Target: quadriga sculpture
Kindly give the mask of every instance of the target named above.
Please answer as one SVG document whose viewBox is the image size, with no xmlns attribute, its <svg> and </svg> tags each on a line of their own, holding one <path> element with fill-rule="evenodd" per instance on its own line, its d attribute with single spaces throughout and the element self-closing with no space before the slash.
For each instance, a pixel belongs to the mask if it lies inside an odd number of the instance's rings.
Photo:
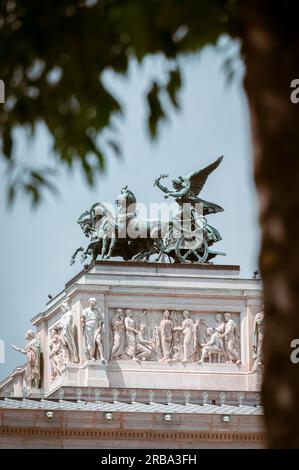
<svg viewBox="0 0 299 470">
<path fill-rule="evenodd" d="M 136 210 L 137 201 L 134 193 L 125 186 L 121 191 L 116 201 L 116 209 L 114 214 L 101 202 L 93 204 L 90 209 L 80 215 L 78 222 L 89 243 L 85 250 L 82 246 L 76 250 L 71 259 L 71 264 L 73 264 L 78 253 L 82 252 L 81 259 L 85 260 L 89 255 L 94 262 L 98 257 L 103 260 L 113 257 L 121 257 L 125 260 L 146 260 L 186 263 L 201 263 L 208 262 L 218 254 L 225 255 L 224 253 L 211 250 L 212 245 L 221 239 L 219 232 L 213 227 L 208 224 L 205 216 L 211 214 L 223 211 L 221 207 L 198 197 L 209 175 L 219 166 L 223 157 L 219 157 L 215 162 L 200 170 L 194 172 L 185 177 L 179 177 L 172 180 L 173 188 L 169 189 L 161 184 L 161 180 L 168 176 L 163 174 L 155 180 L 154 185 L 165 193 L 165 198 L 174 198 L 178 206 L 176 215 L 167 220 L 139 217 Z"/>
</svg>

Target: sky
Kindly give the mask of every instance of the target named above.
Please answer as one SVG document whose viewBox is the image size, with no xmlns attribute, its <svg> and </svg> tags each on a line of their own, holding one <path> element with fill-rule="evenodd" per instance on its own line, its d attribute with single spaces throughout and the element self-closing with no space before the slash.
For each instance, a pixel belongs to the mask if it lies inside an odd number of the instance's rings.
<svg viewBox="0 0 299 470">
<path fill-rule="evenodd" d="M 32 210 L 28 200 L 19 198 L 13 208 L 7 208 L 3 199 L 3 184 L 1 185 L 0 214 L 1 225 L 0 236 L 0 296 L 1 300 L 0 323 L 0 338 L 5 348 L 5 362 L 0 364 L 0 380 L 8 375 L 11 370 L 24 362 L 24 356 L 12 350 L 11 344 L 25 345 L 25 331 L 31 327 L 30 319 L 45 309 L 49 294 L 54 295 L 63 289 L 66 282 L 72 278 L 82 267 L 79 260 L 73 267 L 68 263 L 74 250 L 81 245 L 86 246 L 86 240 L 76 222 L 79 215 L 95 202 L 113 202 L 121 188 L 127 184 L 137 197 L 137 201 L 146 203 L 164 201 L 162 193 L 152 184 L 161 173 L 166 173 L 173 177 L 185 175 L 210 163 L 223 154 L 224 159 L 219 167 L 209 178 L 201 194 L 202 198 L 215 202 L 224 208 L 224 212 L 209 216 L 208 221 L 217 228 L 223 239 L 216 247 L 228 255 L 214 260 L 220 264 L 240 264 L 242 277 L 250 277 L 257 266 L 259 238 L 257 201 L 253 182 L 248 109 L 242 86 L 243 67 L 240 61 L 235 60 L 236 75 L 229 83 L 223 66 L 228 52 L 222 48 L 206 47 L 200 55 L 181 59 L 184 85 L 180 94 L 181 112 L 171 112 L 169 121 L 161 126 L 158 141 L 153 143 L 149 138 L 146 125 L 145 95 L 153 78 L 164 74 L 165 66 L 161 57 L 148 57 L 141 65 L 132 61 L 127 78 L 116 76 L 109 72 L 105 75 L 105 84 L 117 95 L 125 109 L 125 116 L 118 124 L 123 152 L 123 158 L 109 157 L 105 174 L 98 178 L 96 186 L 90 190 L 78 168 L 72 172 L 62 169 L 56 180 L 59 190 L 59 197 L 48 195 L 37 210 Z M 23 130 L 18 130 L 15 135 L 15 156 L 21 160 L 25 158 L 37 166 L 41 163 L 55 163 L 55 158 L 51 150 L 51 138 L 41 124 L 33 139 L 29 141 Z M 3 183 L 5 167 L 0 163 L 0 175 Z M 236 51 L 237 46 L 233 45 L 231 50 Z"/>
</svg>

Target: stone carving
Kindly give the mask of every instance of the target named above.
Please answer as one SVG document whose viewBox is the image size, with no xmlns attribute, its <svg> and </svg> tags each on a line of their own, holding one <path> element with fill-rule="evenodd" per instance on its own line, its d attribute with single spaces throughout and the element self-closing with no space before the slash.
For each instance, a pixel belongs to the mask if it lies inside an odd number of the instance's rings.
<svg viewBox="0 0 299 470">
<path fill-rule="evenodd" d="M 215 322 L 213 326 L 215 330 L 219 332 L 221 334 L 223 334 L 225 330 L 225 323 L 221 314 L 219 313 L 218 312 L 215 316 Z"/>
<path fill-rule="evenodd" d="M 200 202 L 203 206 L 203 215 L 206 215 L 223 211 L 223 208 L 215 204 L 200 198 L 198 196 L 202 189 L 208 177 L 219 165 L 224 157 L 221 157 L 203 169 L 191 173 L 185 177 L 180 176 L 172 180 L 173 188 L 169 189 L 164 186 L 160 183 L 161 179 L 167 178 L 168 175 L 161 174 L 155 181 L 154 185 L 155 185 L 167 195 L 163 198 L 173 197 L 181 207 L 184 203 L 193 205 Z"/>
<path fill-rule="evenodd" d="M 184 348 L 183 344 L 178 341 L 173 347 L 173 355 L 169 362 L 182 362 L 184 357 Z"/>
<path fill-rule="evenodd" d="M 152 341 L 145 339 L 144 336 L 146 325 L 142 323 L 140 326 L 137 336 L 137 356 L 139 359 L 146 360 L 150 360 L 152 355 Z"/>
<path fill-rule="evenodd" d="M 136 324 L 135 320 L 132 317 L 132 311 L 129 309 L 126 310 L 125 326 L 126 330 L 125 329 L 126 335 L 126 353 L 131 359 L 136 360 L 136 352 L 137 342 L 136 337 L 137 333 Z"/>
<path fill-rule="evenodd" d="M 173 345 L 173 330 L 174 326 L 173 322 L 170 317 L 170 313 L 169 310 L 165 310 L 163 317 L 163 319 L 161 320 L 159 328 L 161 340 L 161 344 L 162 356 L 161 361 L 167 361 L 171 358 Z"/>
<path fill-rule="evenodd" d="M 216 314 L 214 322 L 210 317 L 200 318 L 186 310 L 182 312 L 165 310 L 161 312 L 148 312 L 144 310 L 135 314 L 129 309 L 124 310 L 120 308 L 115 311 L 110 321 L 112 336 L 110 360 L 158 361 L 173 363 L 229 363 L 240 364 L 240 357 L 239 332 L 235 321 L 230 313 Z M 58 377 L 62 375 L 64 364 L 79 362 L 78 352 L 75 336 L 73 321 L 73 314 L 66 301 L 61 304 L 62 317 L 51 327 L 49 341 L 50 381 L 53 382 Z M 95 299 L 90 298 L 88 307 L 84 309 L 80 317 L 80 322 L 83 328 L 83 347 L 87 360 L 100 360 L 105 363 L 103 343 L 105 328 L 104 316 Z M 27 342 L 26 348 L 13 348 L 27 355 L 26 382 L 28 393 L 33 389 L 39 387 L 40 377 L 40 343 L 32 331 L 28 331 L 26 336 Z M 264 333 L 263 312 L 256 314 L 253 346 L 254 372 L 262 363 L 261 347 Z"/>
<path fill-rule="evenodd" d="M 219 166 L 223 157 L 221 157 L 209 165 L 184 177 L 175 178 L 172 182 L 173 188 L 169 189 L 161 184 L 161 180 L 168 175 L 161 175 L 153 183 L 165 194 L 165 198 L 172 197 L 179 206 L 179 214 L 167 221 L 160 219 L 139 219 L 135 209 L 137 200 L 132 191 L 126 186 L 122 188 L 116 201 L 117 207 L 114 215 L 103 203 L 94 203 L 90 209 L 82 213 L 77 221 L 85 235 L 90 239 L 90 243 L 85 250 L 81 247 L 76 250 L 71 259 L 71 265 L 75 260 L 77 253 L 82 252 L 82 261 L 90 255 L 93 261 L 99 256 L 104 259 L 120 255 L 124 260 L 133 259 L 142 259 L 148 261 L 153 255 L 157 261 L 172 261 L 183 263 L 203 263 L 212 259 L 217 255 L 225 255 L 209 248 L 221 239 L 219 232 L 213 227 L 207 224 L 205 216 L 223 211 L 222 207 L 198 197 L 202 190 L 210 174 Z M 179 233 L 177 233 L 177 221 L 180 221 Z M 190 248 L 190 237 L 194 239 Z"/>
<path fill-rule="evenodd" d="M 61 368 L 63 360 L 62 354 L 63 354 L 62 342 L 59 334 L 57 329 L 52 329 L 50 332 L 51 335 L 51 339 L 49 343 L 49 355 L 51 370 L 51 381 L 54 381 L 56 377 L 61 375 Z"/>
<path fill-rule="evenodd" d="M 155 326 L 153 330 L 152 337 L 152 341 L 151 339 L 152 345 L 153 354 L 155 358 L 155 359 L 159 361 L 162 360 L 163 356 L 161 345 L 160 330 L 158 326 Z"/>
<path fill-rule="evenodd" d="M 209 341 L 204 344 L 200 345 L 202 346 L 202 354 L 201 359 L 197 362 L 201 363 L 205 362 L 205 359 L 208 359 L 210 363 L 211 361 L 212 363 L 212 356 L 216 354 L 218 364 L 219 363 L 221 362 L 221 357 L 224 351 L 224 348 L 223 341 L 220 336 L 220 334 L 217 330 L 210 327 L 210 328 L 207 329 L 207 334 L 210 338 Z"/>
<path fill-rule="evenodd" d="M 110 359 L 121 360 L 125 359 L 169 362 L 196 363 L 202 363 L 207 361 L 211 363 L 240 363 L 239 349 L 239 334 L 237 326 L 229 313 L 223 314 L 217 313 L 214 321 L 209 324 L 202 318 L 191 316 L 190 311 L 178 312 L 165 310 L 159 320 L 155 317 L 149 316 L 146 310 L 136 316 L 129 308 L 125 312 L 125 321 L 123 317 L 123 310 L 118 308 L 111 321 L 111 327 L 113 335 Z M 182 314 L 184 319 L 180 320 Z"/>
<path fill-rule="evenodd" d="M 220 338 L 224 338 L 225 350 L 226 352 L 227 362 L 230 363 L 240 364 L 240 357 L 238 349 L 239 349 L 238 345 L 239 341 L 239 333 L 235 321 L 231 317 L 230 313 L 224 313 L 224 333 L 220 334 Z"/>
<path fill-rule="evenodd" d="M 24 349 L 16 346 L 12 345 L 13 349 L 25 355 L 27 359 L 27 364 L 25 376 L 26 385 L 28 394 L 31 394 L 32 389 L 40 389 L 40 341 L 32 330 L 27 330 L 26 337 L 27 343 Z"/>
<path fill-rule="evenodd" d="M 125 327 L 123 315 L 123 310 L 118 308 L 114 317 L 111 322 L 111 328 L 113 337 L 113 341 L 111 353 L 111 359 L 119 359 L 123 356 L 125 349 Z"/>
<path fill-rule="evenodd" d="M 136 323 L 132 316 L 132 312 L 129 308 L 126 311 L 125 325 L 126 331 L 126 354 L 133 360 L 150 360 L 152 352 L 152 342 L 144 339 L 143 334 L 146 325 L 142 325 L 138 331 L 137 328 Z"/>
<path fill-rule="evenodd" d="M 193 361 L 196 362 L 201 358 L 202 352 L 202 344 L 204 344 L 207 340 L 207 330 L 208 326 L 205 321 L 201 318 L 197 317 L 195 322 L 194 329 L 194 348 Z"/>
<path fill-rule="evenodd" d="M 94 361 L 98 359 L 105 363 L 103 348 L 103 342 L 102 344 L 104 329 L 104 317 L 102 312 L 97 306 L 97 302 L 95 298 L 89 298 L 89 307 L 83 310 L 80 319 L 83 329 L 84 345 L 83 343 L 84 350 L 87 360 L 92 360 Z"/>
<path fill-rule="evenodd" d="M 74 329 L 73 322 L 73 314 L 68 305 L 68 301 L 61 303 L 61 309 L 62 315 L 58 323 L 55 327 L 60 333 L 62 348 L 63 363 L 66 364 L 71 363 L 75 363 L 79 362 L 78 352 L 77 345 L 75 339 Z"/>
<path fill-rule="evenodd" d="M 262 311 L 256 314 L 255 317 L 254 323 L 253 342 L 253 358 L 254 362 L 253 367 L 253 372 L 257 371 L 258 367 L 261 367 L 263 364 L 263 358 L 262 347 L 264 336 L 264 311 L 262 308 Z"/>
<path fill-rule="evenodd" d="M 195 325 L 193 321 L 190 317 L 189 311 L 184 311 L 183 314 L 184 319 L 181 326 L 173 328 L 173 331 L 181 331 L 183 335 L 183 359 L 180 361 L 184 363 L 192 361 L 192 356 L 194 352 L 194 341 Z"/>
</svg>

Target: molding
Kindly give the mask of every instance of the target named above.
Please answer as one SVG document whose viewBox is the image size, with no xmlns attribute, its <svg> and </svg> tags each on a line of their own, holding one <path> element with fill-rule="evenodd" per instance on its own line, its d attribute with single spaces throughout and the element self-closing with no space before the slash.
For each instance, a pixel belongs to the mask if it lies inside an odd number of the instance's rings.
<svg viewBox="0 0 299 470">
<path fill-rule="evenodd" d="M 238 265 L 205 264 L 199 263 L 201 264 L 191 263 L 169 263 L 151 262 L 147 261 L 146 264 L 151 267 L 154 267 L 166 269 L 170 269 L 174 267 L 176 268 L 178 267 L 182 269 L 188 269 L 211 270 L 235 270 L 240 271 L 240 266 Z M 116 266 L 132 266 L 132 267 L 136 266 L 145 267 L 145 261 L 126 261 L 122 260 L 120 261 L 97 261 L 91 264 L 89 269 L 95 266 L 101 266 L 105 265 Z"/>
<path fill-rule="evenodd" d="M 157 431 L 151 430 L 117 430 L 113 429 L 109 430 L 96 430 L 91 428 L 81 429 L 44 428 L 22 427 L 10 427 L 4 426 L 0 428 L 0 436 L 9 436 L 18 437 L 18 436 L 38 437 L 42 439 L 52 437 L 63 437 L 96 439 L 100 439 L 155 440 L 163 439 L 163 441 L 168 440 L 217 441 L 247 442 L 266 442 L 266 437 L 265 433 L 256 433 L 211 431 L 171 431 L 166 429 Z"/>
</svg>

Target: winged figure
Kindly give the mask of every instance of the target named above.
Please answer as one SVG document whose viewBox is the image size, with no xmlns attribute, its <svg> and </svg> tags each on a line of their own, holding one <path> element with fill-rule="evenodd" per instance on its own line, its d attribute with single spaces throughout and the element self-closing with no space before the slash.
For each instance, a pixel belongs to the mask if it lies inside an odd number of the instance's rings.
<svg viewBox="0 0 299 470">
<path fill-rule="evenodd" d="M 191 173 L 185 177 L 180 176 L 172 180 L 173 189 L 169 189 L 161 184 L 160 180 L 166 178 L 169 176 L 163 174 L 155 180 L 154 184 L 165 193 L 164 198 L 173 197 L 181 207 L 184 203 L 190 203 L 192 204 L 199 203 L 203 204 L 203 215 L 215 213 L 224 211 L 222 207 L 214 203 L 202 199 L 198 197 L 204 186 L 209 175 L 218 167 L 224 157 L 222 156 L 204 168 Z"/>
<path fill-rule="evenodd" d="M 139 216 L 136 210 L 136 198 L 133 192 L 126 186 L 121 190 L 115 202 L 117 206 L 115 213 L 109 211 L 105 204 L 99 203 L 93 204 L 90 209 L 82 213 L 78 220 L 79 225 L 89 241 L 87 248 L 80 247 L 76 250 L 71 259 L 71 264 L 73 264 L 78 253 L 82 253 L 81 258 L 83 262 L 89 255 L 94 262 L 99 256 L 102 260 L 120 256 L 126 260 L 142 260 L 147 261 L 156 257 L 156 261 L 166 262 L 168 256 L 169 262 L 192 263 L 204 263 L 209 262 L 217 255 L 225 255 L 225 253 L 211 249 L 214 244 L 222 239 L 219 232 L 206 221 L 205 215 L 223 211 L 222 207 L 199 197 L 208 177 L 219 165 L 224 157 L 220 157 L 214 162 L 204 168 L 189 174 L 185 177 L 179 177 L 172 180 L 173 187 L 169 189 L 161 184 L 160 180 L 168 176 L 162 175 L 154 182 L 165 194 L 165 198 L 172 197 L 179 205 L 179 212 L 167 220 L 159 218 L 144 218 Z M 184 204 L 189 205 L 188 210 Z M 201 204 L 200 208 L 195 206 Z"/>
</svg>

